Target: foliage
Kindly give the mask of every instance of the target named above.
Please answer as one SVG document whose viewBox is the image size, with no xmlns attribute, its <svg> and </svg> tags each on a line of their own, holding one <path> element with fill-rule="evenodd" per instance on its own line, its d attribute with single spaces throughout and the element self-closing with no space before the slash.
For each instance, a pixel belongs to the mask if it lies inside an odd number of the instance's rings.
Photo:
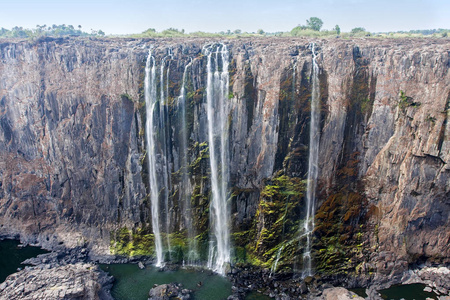
<svg viewBox="0 0 450 300">
<path fill-rule="evenodd" d="M 153 234 L 147 232 L 147 231 L 140 229 L 133 233 L 133 232 L 125 227 L 122 227 L 116 231 L 111 233 L 110 244 L 110 250 L 112 254 L 115 254 L 127 256 L 137 256 L 142 255 L 149 256 L 153 255 L 154 249 L 154 239 Z"/>
<path fill-rule="evenodd" d="M 260 195 L 260 202 L 257 211 L 254 225 L 251 230 L 252 235 L 248 235 L 249 241 L 247 248 L 251 261 L 260 265 L 268 267 L 272 265 L 280 248 L 284 249 L 281 255 L 279 264 L 292 267 L 298 250 L 297 243 L 292 241 L 298 241 L 299 219 L 301 202 L 305 188 L 305 182 L 299 178 L 292 178 L 280 173 L 267 182 Z M 292 246 L 286 247 L 291 242 Z"/>
<path fill-rule="evenodd" d="M 162 32 L 163 35 L 169 37 L 176 37 L 183 36 L 185 34 L 185 30 L 183 29 L 181 29 L 181 31 L 175 28 L 168 28 Z"/>
<path fill-rule="evenodd" d="M 51 37 L 74 36 L 105 36 L 105 33 L 101 30 L 96 31 L 92 29 L 90 34 L 81 30 L 81 25 L 77 25 L 78 30 L 72 25 L 64 25 L 66 24 L 59 25 L 53 24 L 52 26 L 42 25 L 36 25 L 36 29 L 26 29 L 18 26 L 14 27 L 10 30 L 3 28 L 0 29 L 0 37 L 25 38 L 35 38 L 48 36 Z"/>
<path fill-rule="evenodd" d="M 372 35 L 368 32 L 367 32 L 365 28 L 361 27 L 355 27 L 357 28 L 353 28 L 349 34 L 348 35 L 348 36 L 353 37 L 363 37 L 370 36 Z"/>
<path fill-rule="evenodd" d="M 315 247 L 317 249 L 316 262 L 316 267 L 319 271 L 331 274 L 336 274 L 354 271 L 356 267 L 362 260 L 367 259 L 368 252 L 364 246 L 363 233 L 366 229 L 362 224 L 366 214 L 364 209 L 367 205 L 363 195 L 353 192 L 347 192 L 343 190 L 330 195 L 317 211 L 316 218 L 316 227 L 314 231 L 317 241 Z M 357 260 L 353 259 L 353 257 L 357 257 Z"/>
<path fill-rule="evenodd" d="M 124 98 L 128 100 L 133 102 L 133 100 L 131 96 L 127 93 L 124 93 L 120 95 L 122 99 L 123 98 Z"/>
<path fill-rule="evenodd" d="M 361 108 L 361 112 L 364 114 L 370 113 L 373 104 L 369 97 L 368 99 L 368 97 L 362 99 L 360 104 Z"/>
<path fill-rule="evenodd" d="M 357 28 L 353 28 L 351 31 L 352 34 L 356 34 L 361 32 L 365 32 L 366 31 L 365 28 L 361 27 L 355 27 Z"/>
<path fill-rule="evenodd" d="M 215 32 L 216 33 L 199 31 L 187 33 L 183 29 L 169 28 L 159 32 L 154 28 L 149 28 L 141 33 L 117 36 L 116 37 L 148 38 L 181 37 L 221 37 L 230 38 L 253 37 L 289 37 L 293 36 L 300 37 L 324 37 L 333 38 L 337 35 L 343 38 L 366 37 L 370 36 L 391 38 L 418 37 L 448 38 L 449 29 L 434 29 L 388 32 L 372 34 L 366 31 L 364 27 L 359 27 L 353 28 L 351 32 L 342 32 L 338 24 L 331 30 L 321 30 L 324 21 L 317 17 L 312 17 L 306 20 L 307 25 L 300 25 L 294 28 L 289 32 L 266 32 L 262 29 L 259 29 L 255 32 L 244 32 L 240 29 Z M 76 36 L 87 37 L 102 37 L 106 35 L 103 30 L 95 30 L 91 29 L 90 33 L 83 31 L 81 25 L 76 26 L 63 24 L 59 25 L 52 24 L 52 26 L 42 25 L 36 25 L 36 28 L 30 29 L 16 26 L 10 30 L 5 28 L 0 28 L 0 37 L 7 38 L 36 38 L 48 36 L 51 37 Z"/>
<path fill-rule="evenodd" d="M 141 228 L 130 230 L 125 227 L 122 227 L 115 231 L 111 232 L 110 239 L 110 250 L 111 254 L 131 257 L 140 256 L 154 256 L 155 252 L 154 245 L 154 235 L 150 233 L 148 228 Z M 176 263 L 181 263 L 187 256 L 189 244 L 198 245 L 199 254 L 201 259 L 207 259 L 207 242 L 203 241 L 204 237 L 202 236 L 198 236 L 191 240 L 186 237 L 186 232 L 180 233 L 172 233 L 168 235 L 171 242 L 170 253 L 167 250 L 165 260 L 170 260 Z M 167 240 L 167 233 L 161 233 L 163 242 Z"/>
<path fill-rule="evenodd" d="M 335 30 L 337 35 L 339 36 L 341 32 L 341 30 L 339 26 L 340 25 L 336 25 L 334 29 Z"/>
<path fill-rule="evenodd" d="M 442 35 L 449 32 L 449 30 L 440 28 L 441 29 L 431 29 L 419 30 L 401 31 L 391 32 L 379 33 L 382 34 L 386 34 L 395 33 L 403 35 L 408 35 L 425 36 Z"/>
<path fill-rule="evenodd" d="M 156 33 L 156 29 L 152 28 L 150 28 L 146 30 L 141 34 L 148 34 L 149 35 L 153 33 Z"/>
<path fill-rule="evenodd" d="M 316 17 L 310 17 L 310 19 L 305 22 L 307 22 L 307 26 L 311 29 L 315 31 L 320 31 L 322 26 L 323 26 L 323 22 L 320 18 Z"/>
<path fill-rule="evenodd" d="M 401 90 L 400 89 L 400 94 L 399 96 L 400 98 L 398 106 L 404 112 L 407 107 L 417 107 L 421 105 L 421 103 L 419 102 L 414 102 L 412 97 L 407 96 L 405 92 Z"/>
<path fill-rule="evenodd" d="M 258 33 L 254 33 L 243 32 L 239 28 L 233 31 L 229 30 L 216 33 L 207 32 L 199 31 L 188 33 L 186 33 L 184 29 L 169 28 L 162 31 L 163 32 L 157 32 L 154 28 L 150 28 L 140 34 L 133 34 L 128 36 L 138 38 L 155 37 L 159 37 L 163 38 L 168 37 L 225 37 L 233 38 L 240 37 L 249 37 L 254 36 L 269 35 L 258 31 Z"/>
<path fill-rule="evenodd" d="M 290 33 L 283 34 L 283 36 L 307 37 L 335 37 L 336 33 L 335 31 L 329 31 L 325 30 L 323 31 L 316 31 L 311 29 L 304 26 L 296 26 L 298 27 L 293 28 Z"/>
<path fill-rule="evenodd" d="M 185 36 L 185 32 L 184 29 L 179 30 L 179 29 L 174 28 L 170 28 L 166 29 L 161 32 L 157 32 L 154 28 L 150 28 L 139 34 L 133 35 L 131 36 L 139 38 L 152 37 L 181 37 Z"/>
<path fill-rule="evenodd" d="M 217 33 L 211 33 L 199 31 L 195 32 L 193 32 L 189 34 L 189 36 L 194 37 L 221 37 L 225 34 Z"/>
</svg>

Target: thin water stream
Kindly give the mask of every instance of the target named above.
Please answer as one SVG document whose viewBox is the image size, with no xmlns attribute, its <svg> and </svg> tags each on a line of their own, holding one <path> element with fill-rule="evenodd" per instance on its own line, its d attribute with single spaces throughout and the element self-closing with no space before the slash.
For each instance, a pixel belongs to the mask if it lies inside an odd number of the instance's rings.
<svg viewBox="0 0 450 300">
<path fill-rule="evenodd" d="M 315 45 L 314 43 L 311 44 L 312 52 L 312 88 L 311 103 L 310 126 L 309 149 L 309 156 L 308 171 L 307 186 L 306 209 L 306 217 L 304 223 L 304 233 L 306 237 L 306 243 L 303 255 L 303 277 L 309 276 L 313 275 L 313 270 L 311 254 L 311 243 L 312 233 L 315 226 L 315 222 L 314 218 L 315 214 L 316 192 L 317 185 L 318 171 L 319 141 L 320 143 L 320 101 L 319 68 L 316 60 Z"/>
<path fill-rule="evenodd" d="M 146 117 L 146 134 L 147 150 L 149 173 L 150 197 L 152 220 L 152 225 L 155 243 L 156 261 L 156 266 L 160 267 L 163 266 L 163 255 L 162 240 L 160 230 L 160 221 L 159 214 L 160 210 L 159 205 L 159 189 L 157 169 L 157 154 L 156 143 L 155 120 L 155 109 L 157 104 L 156 87 L 156 64 L 150 50 L 146 61 L 144 87 L 145 89 Z"/>
</svg>

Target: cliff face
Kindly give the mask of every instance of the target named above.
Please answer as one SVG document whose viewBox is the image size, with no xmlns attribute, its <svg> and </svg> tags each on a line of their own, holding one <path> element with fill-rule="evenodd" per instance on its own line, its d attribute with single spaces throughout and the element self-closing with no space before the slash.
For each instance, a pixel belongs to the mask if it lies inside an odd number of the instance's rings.
<svg viewBox="0 0 450 300">
<path fill-rule="evenodd" d="M 109 236 L 110 227 L 120 219 L 129 224 L 139 223 L 139 202 L 146 195 L 140 172 L 140 142 L 139 138 L 140 116 L 136 112 L 136 104 L 121 94 L 128 94 L 137 98 L 142 56 L 133 52 L 133 46 L 125 47 L 121 44 L 97 41 L 52 40 L 44 42 L 31 43 L 4 43 L 0 45 L 1 103 L 1 213 L 2 232 L 9 235 L 17 233 L 24 239 L 32 242 L 38 239 L 43 245 L 64 241 L 69 245 L 84 243 L 84 237 Z"/>
<path fill-rule="evenodd" d="M 204 40 L 108 40 L 48 39 L 35 42 L 5 42 L 0 45 L 0 172 L 0 233 L 4 235 L 20 235 L 22 239 L 52 246 L 62 241 L 68 246 L 89 241 L 98 254 L 108 252 L 110 234 L 122 227 L 151 229 L 144 131 L 143 88 L 144 68 L 149 46 L 158 62 L 167 56 L 169 135 L 168 157 L 171 175 L 169 204 L 161 212 L 167 221 L 166 233 L 185 232 L 187 224 L 184 220 L 182 198 L 191 198 L 194 233 L 200 236 L 209 230 L 208 210 L 210 189 L 205 95 L 206 79 L 206 58 L 202 53 L 202 46 L 215 42 Z M 407 269 L 409 264 L 421 261 L 449 262 L 450 208 L 450 89 L 450 43 L 446 40 L 369 40 L 349 41 L 333 40 L 316 40 L 317 61 L 320 69 L 321 128 L 317 211 L 313 247 L 317 269 L 328 272 L 330 264 L 338 270 L 354 269 L 361 273 L 377 272 L 383 276 L 394 276 Z M 272 265 L 280 246 L 287 251 L 284 264 L 296 264 L 287 257 L 293 253 L 297 260 L 303 250 L 292 250 L 285 240 L 297 238 L 304 207 L 302 180 L 307 179 L 312 56 L 310 41 L 302 39 L 244 39 L 225 42 L 230 52 L 229 131 L 230 182 L 233 242 L 237 249 L 245 248 L 266 263 Z M 185 67 L 191 61 L 186 80 L 189 181 L 185 183 L 180 177 L 182 150 L 178 134 L 182 131 L 177 103 Z"/>
</svg>

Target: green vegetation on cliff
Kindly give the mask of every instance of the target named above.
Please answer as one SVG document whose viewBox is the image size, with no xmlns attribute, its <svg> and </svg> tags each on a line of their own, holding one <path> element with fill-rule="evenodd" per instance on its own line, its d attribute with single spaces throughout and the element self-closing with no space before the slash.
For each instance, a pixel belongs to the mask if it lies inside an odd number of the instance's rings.
<svg viewBox="0 0 450 300">
<path fill-rule="evenodd" d="M 253 225 L 249 230 L 234 233 L 233 237 L 236 250 L 236 262 L 249 262 L 252 264 L 264 267 L 271 268 L 278 256 L 278 270 L 285 268 L 292 269 L 293 265 L 298 261 L 299 257 L 298 241 L 299 239 L 299 227 L 303 193 L 305 189 L 305 182 L 299 178 L 291 178 L 280 172 L 274 177 L 267 180 L 260 194 L 260 200 Z"/>
<path fill-rule="evenodd" d="M 130 230 L 125 227 L 123 227 L 111 233 L 110 238 L 110 250 L 112 254 L 128 256 L 152 256 L 154 251 L 154 236 L 146 230 L 138 229 L 134 232 Z"/>
</svg>

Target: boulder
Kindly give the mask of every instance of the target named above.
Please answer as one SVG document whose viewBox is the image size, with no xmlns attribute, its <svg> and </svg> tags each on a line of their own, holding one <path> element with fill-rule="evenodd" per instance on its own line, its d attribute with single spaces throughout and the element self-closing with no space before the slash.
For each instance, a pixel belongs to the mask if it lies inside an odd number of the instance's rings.
<svg viewBox="0 0 450 300">
<path fill-rule="evenodd" d="M 169 283 L 170 284 L 155 285 L 149 292 L 149 296 L 148 300 L 166 300 L 173 299 L 186 300 L 191 299 L 191 295 L 192 291 L 187 289 L 183 289 L 181 284 Z"/>
</svg>

